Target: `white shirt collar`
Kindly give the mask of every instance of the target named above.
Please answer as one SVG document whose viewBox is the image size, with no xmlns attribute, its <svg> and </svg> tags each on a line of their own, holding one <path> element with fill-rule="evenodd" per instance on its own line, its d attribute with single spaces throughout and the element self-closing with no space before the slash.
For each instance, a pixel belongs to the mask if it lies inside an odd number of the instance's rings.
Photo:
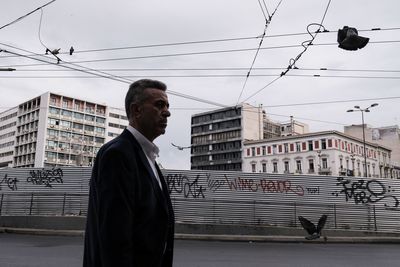
<svg viewBox="0 0 400 267">
<path fill-rule="evenodd" d="M 150 141 L 142 134 L 140 132 L 130 125 L 128 125 L 127 128 L 127 130 L 129 130 L 137 140 L 141 146 L 145 153 L 147 157 L 153 161 L 154 162 L 159 153 L 159 149 L 155 144 Z"/>
</svg>

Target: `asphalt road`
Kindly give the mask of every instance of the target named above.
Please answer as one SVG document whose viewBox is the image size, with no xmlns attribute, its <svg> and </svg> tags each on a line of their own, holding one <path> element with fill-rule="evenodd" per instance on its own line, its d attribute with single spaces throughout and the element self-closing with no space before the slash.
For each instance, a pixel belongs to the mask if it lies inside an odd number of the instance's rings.
<svg viewBox="0 0 400 267">
<path fill-rule="evenodd" d="M 177 240 L 175 252 L 175 267 L 249 267 L 268 266 L 279 267 L 283 266 L 310 267 L 325 267 L 338 266 L 342 267 L 351 266 L 374 267 L 378 266 L 383 267 L 400 266 L 400 245 L 396 244 L 317 244 L 295 243 L 270 243 L 191 241 Z M 45 236 L 40 236 L 9 234 L 0 234 L 0 267 L 35 267 L 77 267 L 82 265 L 83 238 L 79 237 Z"/>
</svg>

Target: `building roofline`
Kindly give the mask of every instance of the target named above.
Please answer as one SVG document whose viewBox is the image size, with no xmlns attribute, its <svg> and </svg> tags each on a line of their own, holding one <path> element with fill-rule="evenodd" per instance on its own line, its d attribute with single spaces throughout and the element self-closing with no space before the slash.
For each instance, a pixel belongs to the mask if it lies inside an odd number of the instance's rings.
<svg viewBox="0 0 400 267">
<path fill-rule="evenodd" d="M 243 108 L 243 105 L 247 105 L 255 108 L 259 108 L 254 106 L 253 106 L 247 103 L 243 103 L 236 106 L 232 106 L 216 109 L 209 111 L 198 113 L 191 115 L 192 119 L 194 117 L 206 115 L 215 113 L 232 109 L 239 107 Z"/>
<path fill-rule="evenodd" d="M 251 144 L 256 144 L 260 143 L 277 141 L 288 140 L 307 137 L 313 137 L 323 135 L 338 135 L 358 142 L 363 143 L 363 140 L 353 136 L 334 130 L 329 130 L 331 131 L 324 131 L 314 132 L 296 135 L 290 136 L 278 137 L 267 139 L 256 140 L 252 140 L 244 141 L 244 145 Z M 385 146 L 375 143 L 368 142 L 366 141 L 365 143 L 370 146 L 376 147 L 380 147 L 390 151 L 392 151 L 393 150 Z"/>
<path fill-rule="evenodd" d="M 0 116 L 4 113 L 8 112 L 14 109 L 17 109 L 18 112 L 18 105 L 16 106 L 12 107 L 0 112 Z"/>
</svg>

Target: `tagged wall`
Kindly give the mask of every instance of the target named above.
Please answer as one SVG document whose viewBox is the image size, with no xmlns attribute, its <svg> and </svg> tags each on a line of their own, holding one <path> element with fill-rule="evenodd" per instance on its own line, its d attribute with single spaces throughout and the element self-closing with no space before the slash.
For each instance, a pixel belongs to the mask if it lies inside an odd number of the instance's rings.
<svg viewBox="0 0 400 267">
<path fill-rule="evenodd" d="M 385 231 L 400 232 L 398 224 L 400 220 L 400 181 L 383 179 L 365 179 L 345 177 L 294 175 L 277 175 L 257 173 L 163 170 L 172 198 L 177 220 L 183 222 L 204 223 L 265 225 L 286 226 L 300 226 L 297 217 L 301 215 L 315 222 L 323 213 L 328 215 L 327 228 Z M 86 215 L 88 187 L 91 171 L 91 167 L 68 167 L 70 168 L 36 169 L 0 169 L 0 215 Z"/>
</svg>

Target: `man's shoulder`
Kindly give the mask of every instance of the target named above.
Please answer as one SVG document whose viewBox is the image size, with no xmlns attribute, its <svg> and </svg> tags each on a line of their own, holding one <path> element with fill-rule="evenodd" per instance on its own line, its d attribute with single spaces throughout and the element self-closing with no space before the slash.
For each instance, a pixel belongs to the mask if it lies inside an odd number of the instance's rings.
<svg viewBox="0 0 400 267">
<path fill-rule="evenodd" d="M 106 153 L 112 151 L 117 152 L 115 151 L 126 152 L 130 152 L 136 150 L 132 148 L 135 146 L 134 136 L 129 136 L 130 133 L 123 132 L 117 137 L 111 140 L 102 146 L 99 152 L 102 153 Z"/>
</svg>

